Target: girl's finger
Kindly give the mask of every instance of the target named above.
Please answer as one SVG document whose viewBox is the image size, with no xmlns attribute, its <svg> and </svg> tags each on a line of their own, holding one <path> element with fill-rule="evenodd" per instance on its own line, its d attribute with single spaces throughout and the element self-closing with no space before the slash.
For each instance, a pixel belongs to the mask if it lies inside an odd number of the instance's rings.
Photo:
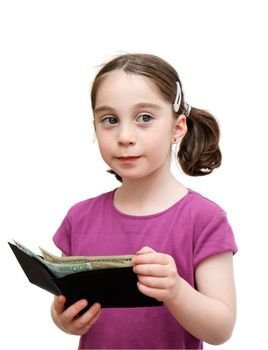
<svg viewBox="0 0 268 350">
<path fill-rule="evenodd" d="M 142 254 L 151 253 L 156 252 L 151 248 L 146 246 L 141 249 L 136 253 L 137 255 Z"/>
<path fill-rule="evenodd" d="M 88 332 L 88 331 L 91 327 L 98 319 L 101 313 L 100 311 L 87 323 L 82 325 L 78 323 L 76 324 L 72 333 L 73 334 L 79 335 L 83 335 Z"/>
<path fill-rule="evenodd" d="M 65 305 L 66 299 L 63 295 L 59 295 L 61 296 L 55 297 L 54 304 L 54 308 L 57 314 L 59 314 L 63 313 L 65 309 Z"/>
<path fill-rule="evenodd" d="M 170 275 L 170 269 L 169 265 L 149 264 L 138 264 L 140 265 L 135 265 L 133 268 L 133 270 L 136 274 L 141 275 L 151 276 L 160 277 L 165 277 L 169 275 Z"/>
<path fill-rule="evenodd" d="M 141 293 L 143 293 L 143 294 L 156 299 L 160 301 L 162 301 L 165 294 L 165 290 L 163 289 L 161 289 L 151 288 L 142 284 L 138 282 L 137 285 L 138 288 Z"/>
<path fill-rule="evenodd" d="M 143 285 L 151 288 L 162 289 L 167 289 L 173 287 L 174 283 L 170 278 L 166 277 L 161 277 L 143 276 L 139 275 L 138 278 L 139 282 Z"/>
<path fill-rule="evenodd" d="M 96 303 L 92 305 L 84 314 L 79 317 L 77 321 L 84 325 L 91 322 L 91 320 L 95 318 L 98 313 L 100 313 L 101 309 L 101 305 L 98 303 Z"/>
<path fill-rule="evenodd" d="M 135 255 L 132 260 L 132 261 L 134 265 L 141 264 L 161 264 L 163 265 L 168 264 L 171 262 L 171 258 L 170 256 L 166 254 L 156 253 L 150 252 L 152 253 L 146 253 Z"/>
<path fill-rule="evenodd" d="M 97 306 L 94 311 L 96 313 L 92 314 L 93 316 L 89 319 L 88 320 L 85 325 L 85 326 L 83 327 L 88 329 L 97 321 L 101 314 L 101 308 L 100 305 L 98 309 Z"/>
<path fill-rule="evenodd" d="M 83 299 L 76 302 L 69 307 L 63 312 L 62 317 L 68 322 L 75 318 L 79 313 L 81 311 L 86 307 L 88 303 L 87 300 Z"/>
<path fill-rule="evenodd" d="M 97 321 L 101 314 L 101 310 L 99 310 L 91 320 L 89 323 L 89 328 Z"/>
</svg>

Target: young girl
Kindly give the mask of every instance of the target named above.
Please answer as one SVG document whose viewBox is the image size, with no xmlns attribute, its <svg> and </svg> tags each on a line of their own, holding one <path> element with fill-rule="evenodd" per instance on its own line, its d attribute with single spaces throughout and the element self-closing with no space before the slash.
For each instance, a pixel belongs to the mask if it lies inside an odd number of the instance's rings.
<svg viewBox="0 0 268 350">
<path fill-rule="evenodd" d="M 233 255 L 237 250 L 232 231 L 224 212 L 218 205 L 182 185 L 170 172 L 171 144 L 179 145 L 178 160 L 185 173 L 194 176 L 210 174 L 221 162 L 221 153 L 219 147 L 219 128 L 213 116 L 206 111 L 191 107 L 185 101 L 178 74 L 167 62 L 156 56 L 144 54 L 127 54 L 118 57 L 105 64 L 96 77 L 92 86 L 91 97 L 95 129 L 101 156 L 122 184 L 115 190 L 76 204 L 70 209 L 54 237 L 54 242 L 65 255 L 115 255 L 134 254 L 133 269 L 138 278 L 137 287 L 141 293 L 164 302 L 163 306 L 134 308 L 109 308 L 101 309 L 101 305 L 95 304 L 81 316 L 77 315 L 87 304 L 87 300 L 80 300 L 65 310 L 65 296 L 55 298 L 51 310 L 52 317 L 56 325 L 67 333 L 81 335 L 79 349 L 202 349 L 202 341 L 212 344 L 224 343 L 231 336 L 236 316 L 236 302 L 233 272 Z"/>
</svg>

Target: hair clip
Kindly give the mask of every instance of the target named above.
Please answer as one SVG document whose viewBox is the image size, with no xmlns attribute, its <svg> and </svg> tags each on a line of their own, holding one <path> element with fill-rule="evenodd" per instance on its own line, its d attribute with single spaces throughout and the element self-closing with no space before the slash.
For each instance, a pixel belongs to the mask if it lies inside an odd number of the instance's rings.
<svg viewBox="0 0 268 350">
<path fill-rule="evenodd" d="M 173 104 L 173 110 L 176 114 L 178 112 L 181 104 L 182 94 L 182 90 L 179 81 L 176 82 L 177 90 L 175 100 Z M 184 105 L 184 110 L 183 114 L 187 117 L 190 115 L 191 109 L 191 107 L 185 100 Z"/>
<path fill-rule="evenodd" d="M 177 90 L 175 100 L 173 104 L 173 108 L 174 112 L 178 112 L 180 107 L 181 101 L 181 90 L 180 83 L 178 81 L 176 82 Z"/>
<path fill-rule="evenodd" d="M 181 103 L 181 87 L 179 82 L 177 81 L 176 80 L 177 90 L 175 100 L 173 104 L 173 109 L 176 114 L 179 111 Z"/>
<path fill-rule="evenodd" d="M 189 117 L 191 110 L 191 106 L 186 102 L 185 101 L 184 108 L 184 115 L 187 117 Z"/>
</svg>

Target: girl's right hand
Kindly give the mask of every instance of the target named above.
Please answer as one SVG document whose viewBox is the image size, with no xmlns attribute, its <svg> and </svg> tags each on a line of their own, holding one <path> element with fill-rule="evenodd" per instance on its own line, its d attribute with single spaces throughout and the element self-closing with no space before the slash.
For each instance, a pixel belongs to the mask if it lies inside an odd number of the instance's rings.
<svg viewBox="0 0 268 350">
<path fill-rule="evenodd" d="M 85 307 L 87 306 L 87 301 L 83 299 L 78 301 L 66 309 L 65 310 L 65 306 L 66 299 L 63 295 L 59 295 L 61 296 L 55 297 L 54 301 L 51 307 L 51 315 L 54 322 L 60 329 L 69 334 L 78 335 L 84 335 L 91 327 L 95 323 L 99 317 L 101 312 L 101 305 L 97 303 L 93 304 L 83 315 L 79 316 L 79 312 Z"/>
</svg>

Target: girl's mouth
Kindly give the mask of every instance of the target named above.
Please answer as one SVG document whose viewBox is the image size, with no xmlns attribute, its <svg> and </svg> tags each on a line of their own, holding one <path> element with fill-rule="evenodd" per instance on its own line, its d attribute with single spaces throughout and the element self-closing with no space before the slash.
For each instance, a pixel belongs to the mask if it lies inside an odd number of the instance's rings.
<svg viewBox="0 0 268 350">
<path fill-rule="evenodd" d="M 139 156 L 125 156 L 121 157 L 116 157 L 116 159 L 123 163 L 131 163 L 139 159 L 141 157 Z"/>
</svg>

